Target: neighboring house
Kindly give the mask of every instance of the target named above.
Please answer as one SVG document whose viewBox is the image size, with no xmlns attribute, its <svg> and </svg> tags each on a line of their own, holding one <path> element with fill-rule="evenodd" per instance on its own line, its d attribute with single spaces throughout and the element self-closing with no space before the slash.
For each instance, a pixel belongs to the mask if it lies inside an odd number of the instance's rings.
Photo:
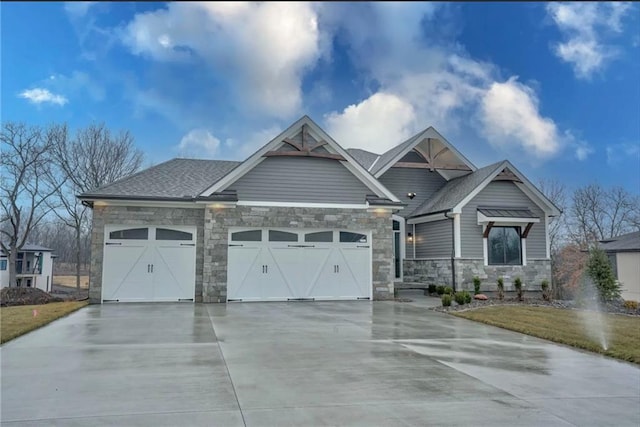
<svg viewBox="0 0 640 427">
<path fill-rule="evenodd" d="M 0 249 L 0 288 L 7 287 L 36 287 L 47 292 L 51 290 L 53 275 L 53 257 L 51 249 L 36 245 L 26 244 L 17 254 L 15 266 L 17 284 L 10 284 L 10 268 L 12 268 L 8 261 L 8 254 Z"/>
<path fill-rule="evenodd" d="M 458 289 L 472 289 L 472 277 L 478 275 L 490 286 L 502 275 L 508 287 L 516 276 L 521 276 L 526 286 L 538 288 L 542 279 L 550 279 L 548 219 L 560 211 L 507 160 L 478 169 L 431 127 L 381 155 L 357 149 L 345 150 L 306 115 L 242 162 L 207 160 L 173 159 L 78 197 L 93 208 L 92 252 L 90 287 L 90 301 L 163 301 L 190 300 L 208 302 L 319 299 L 386 299 L 394 296 L 394 281 L 413 281 L 451 285 Z"/>
<path fill-rule="evenodd" d="M 622 284 L 622 298 L 626 300 L 640 301 L 640 231 L 638 231 L 601 241 L 601 247 L 607 254 L 617 279 Z"/>
</svg>

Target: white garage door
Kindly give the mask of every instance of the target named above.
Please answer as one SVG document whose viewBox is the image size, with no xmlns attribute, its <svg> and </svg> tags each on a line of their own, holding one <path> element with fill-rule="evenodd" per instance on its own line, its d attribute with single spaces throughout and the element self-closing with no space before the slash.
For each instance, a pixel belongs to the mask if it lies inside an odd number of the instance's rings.
<svg viewBox="0 0 640 427">
<path fill-rule="evenodd" d="M 105 241 L 103 265 L 102 301 L 138 302 L 145 301 L 167 301 L 194 300 L 195 287 L 196 233 L 195 227 L 175 226 L 105 226 Z"/>
<path fill-rule="evenodd" d="M 280 301 L 304 299 L 325 300 L 348 299 L 369 299 L 371 295 L 371 265 L 370 232 L 342 230 L 244 229 L 231 229 L 229 235 L 228 264 L 228 301 Z"/>
</svg>

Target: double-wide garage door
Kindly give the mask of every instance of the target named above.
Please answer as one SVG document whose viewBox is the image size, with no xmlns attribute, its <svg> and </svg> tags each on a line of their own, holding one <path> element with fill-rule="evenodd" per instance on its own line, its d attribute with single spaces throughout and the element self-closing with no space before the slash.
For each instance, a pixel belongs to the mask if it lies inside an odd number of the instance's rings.
<svg viewBox="0 0 640 427">
<path fill-rule="evenodd" d="M 105 227 L 105 242 L 103 264 L 102 301 L 139 302 L 137 301 L 167 301 L 194 300 L 195 287 L 196 233 L 195 227 L 175 226 L 119 226 L 111 225 Z"/>
<path fill-rule="evenodd" d="M 372 291 L 370 233 L 366 231 L 334 230 L 260 229 L 232 229 L 229 234 L 227 295 L 229 301 L 280 301 L 304 299 L 325 300 L 348 299 L 369 299 Z"/>
</svg>

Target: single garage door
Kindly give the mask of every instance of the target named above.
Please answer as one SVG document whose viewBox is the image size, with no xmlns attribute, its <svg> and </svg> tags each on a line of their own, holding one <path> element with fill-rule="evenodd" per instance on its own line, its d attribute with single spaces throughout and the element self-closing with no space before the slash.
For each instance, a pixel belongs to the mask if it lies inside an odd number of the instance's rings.
<svg viewBox="0 0 640 427">
<path fill-rule="evenodd" d="M 196 228 L 181 226 L 121 226 L 111 225 L 105 227 L 105 241 L 103 265 L 102 301 L 138 302 L 155 301 L 193 301 L 195 292 Z"/>
<path fill-rule="evenodd" d="M 370 231 L 338 230 L 247 229 L 231 229 L 229 235 L 228 262 L 228 301 L 279 301 L 308 299 L 313 300 L 368 299 L 372 296 Z"/>
</svg>

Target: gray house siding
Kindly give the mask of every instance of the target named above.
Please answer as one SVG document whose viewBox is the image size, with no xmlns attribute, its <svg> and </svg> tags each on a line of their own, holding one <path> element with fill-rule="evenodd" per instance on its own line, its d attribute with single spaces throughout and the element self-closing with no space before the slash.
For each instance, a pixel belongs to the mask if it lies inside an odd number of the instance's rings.
<svg viewBox="0 0 640 427">
<path fill-rule="evenodd" d="M 406 207 L 398 212 L 398 215 L 406 217 L 410 214 L 420 205 L 448 182 L 437 172 L 432 172 L 426 169 L 410 168 L 391 168 L 379 178 L 380 182 L 404 203 L 408 203 Z M 406 194 L 410 192 L 416 193 L 416 197 L 409 199 Z"/>
<path fill-rule="evenodd" d="M 461 218 L 461 252 L 462 258 L 484 258 L 483 247 L 482 226 L 477 224 L 477 206 L 503 206 L 528 207 L 536 216 L 540 218 L 540 222 L 533 225 L 529 233 L 526 243 L 527 260 L 546 258 L 545 221 L 545 214 L 539 207 L 512 182 L 504 181 L 495 181 L 490 183 L 463 208 Z"/>
<path fill-rule="evenodd" d="M 145 207 L 119 206 L 94 206 L 92 218 L 90 280 L 89 297 L 90 303 L 100 303 L 102 292 L 103 259 L 104 241 L 104 231 L 105 225 L 113 224 L 132 225 L 180 225 L 197 227 L 196 254 L 196 263 L 195 302 L 202 302 L 203 288 L 203 273 L 204 209 L 183 208 Z"/>
<path fill-rule="evenodd" d="M 253 169 L 228 187 L 228 189 L 237 191 L 239 200 L 244 201 L 303 202 L 309 203 L 364 204 L 366 195 L 373 192 L 338 161 L 327 159 L 306 157 L 269 157 L 264 160 Z"/>
<path fill-rule="evenodd" d="M 452 224 L 451 220 L 442 220 L 438 221 L 416 224 L 416 258 L 442 258 L 451 257 L 453 245 L 452 238 Z"/>
</svg>

